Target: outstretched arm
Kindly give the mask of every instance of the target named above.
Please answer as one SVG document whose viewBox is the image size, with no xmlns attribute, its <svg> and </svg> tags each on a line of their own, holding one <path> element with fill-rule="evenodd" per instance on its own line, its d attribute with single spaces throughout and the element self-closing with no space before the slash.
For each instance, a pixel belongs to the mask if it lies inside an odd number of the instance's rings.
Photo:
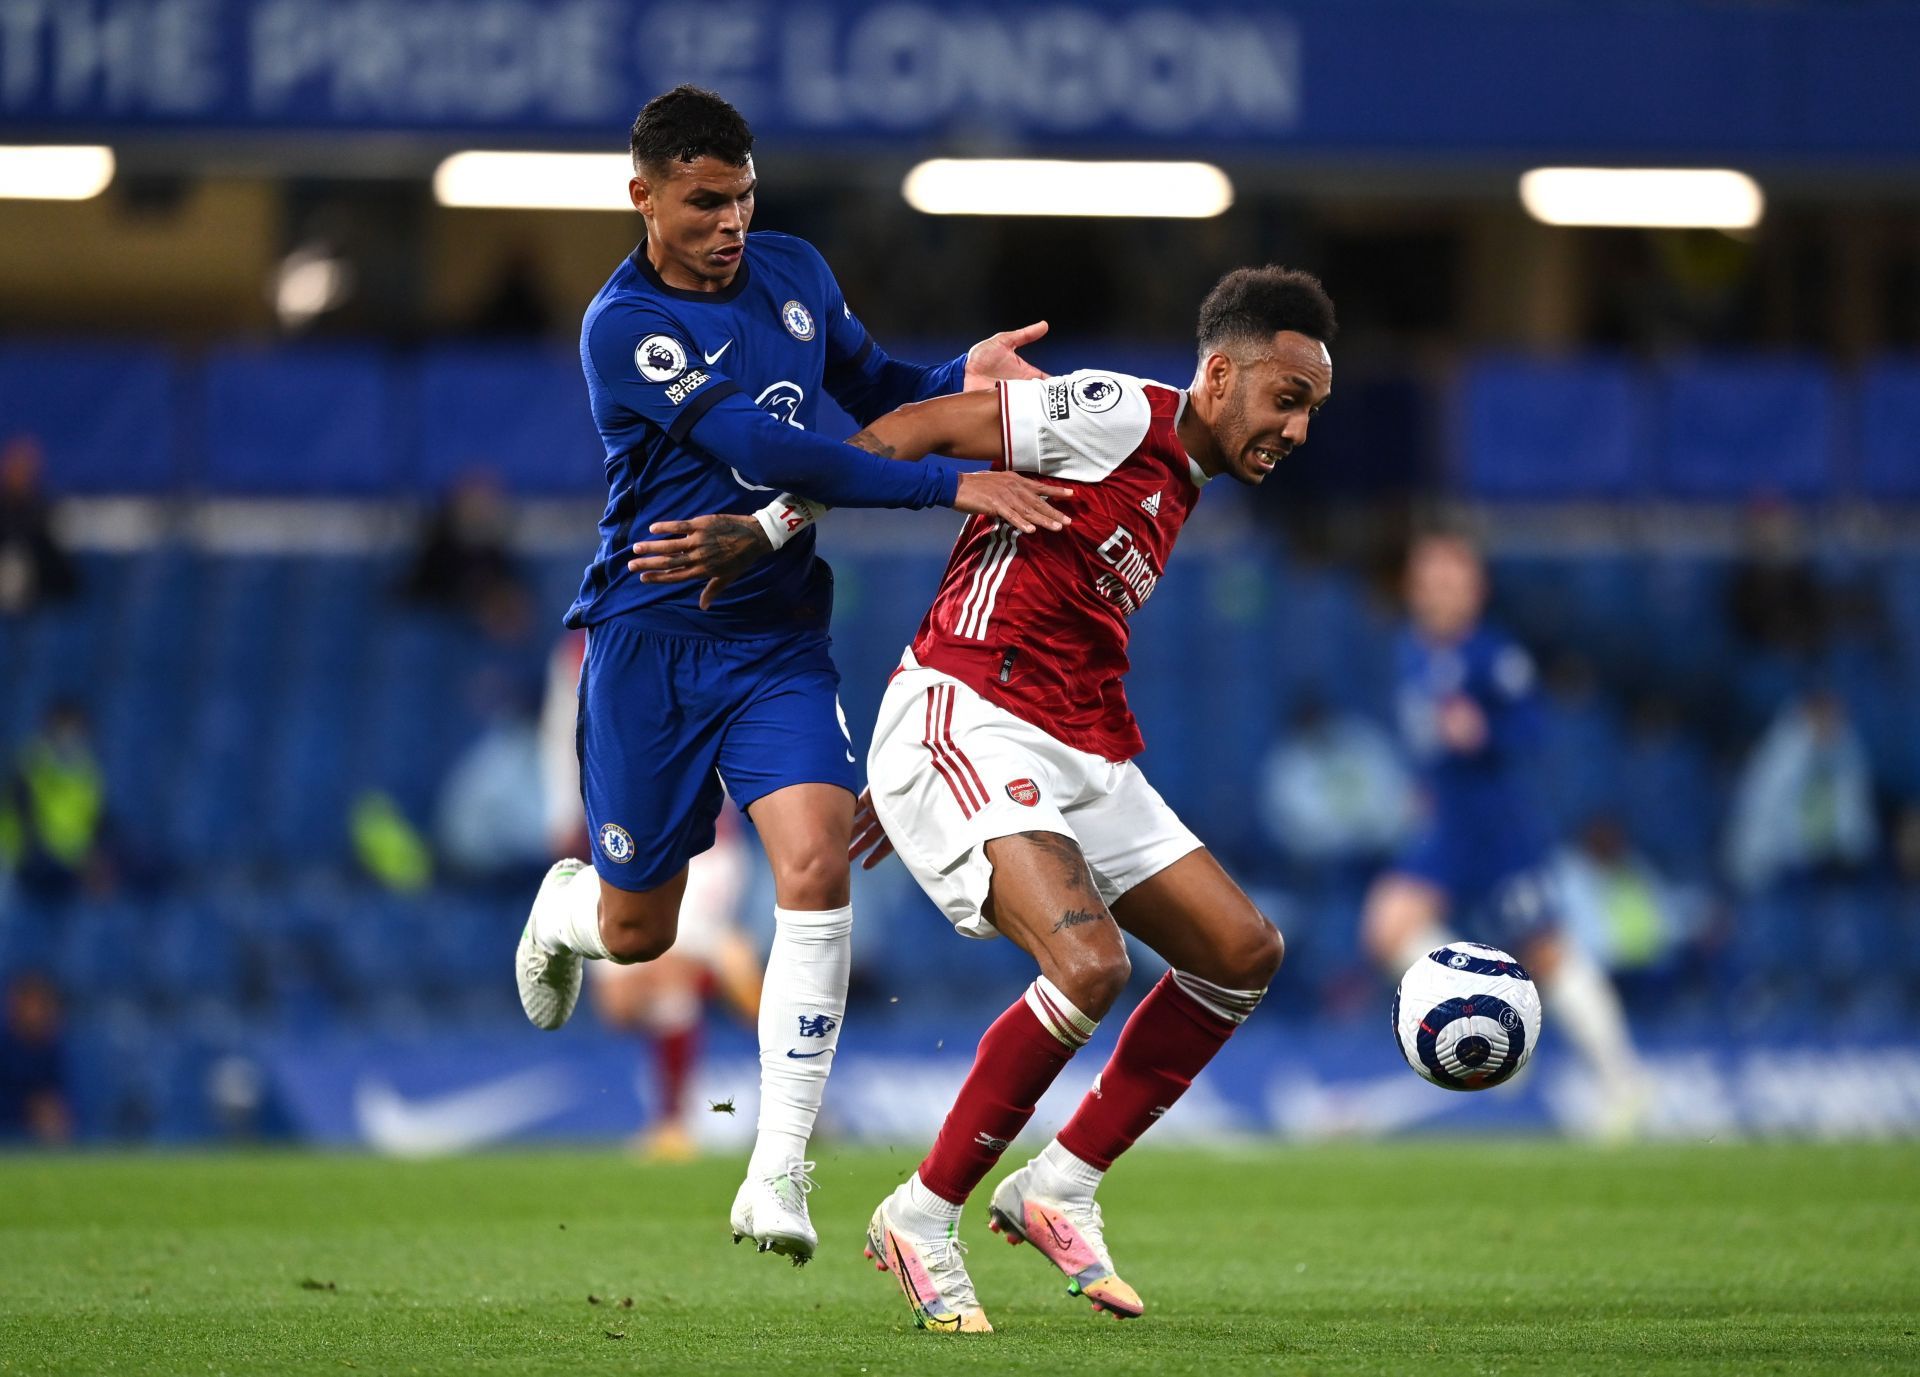
<svg viewBox="0 0 1920 1377">
<path fill-rule="evenodd" d="M 699 601 L 704 610 L 730 581 L 820 515 L 826 508 L 785 496 L 750 517 L 723 514 L 652 523 L 650 531 L 657 539 L 635 543 L 628 567 L 646 582 L 708 581 Z M 1004 453 L 1001 401 L 997 389 L 948 395 L 905 406 L 879 418 L 845 443 L 884 459 L 916 461 L 936 452 L 963 459 L 1001 461 Z M 960 473 L 953 508 L 966 513 L 994 516 L 1029 534 L 1039 528 L 1061 530 L 1071 519 L 1049 507 L 1047 498 L 1071 496 L 1071 489 L 1047 486 L 1005 471 L 970 471 Z"/>
<path fill-rule="evenodd" d="M 936 452 L 960 459 L 1000 461 L 1004 455 L 1002 408 L 997 387 L 948 395 L 903 406 L 881 417 L 847 440 L 849 444 L 885 458 L 914 460 Z M 980 473 L 964 473 L 959 482 L 963 492 L 968 481 L 992 476 Z"/>
</svg>

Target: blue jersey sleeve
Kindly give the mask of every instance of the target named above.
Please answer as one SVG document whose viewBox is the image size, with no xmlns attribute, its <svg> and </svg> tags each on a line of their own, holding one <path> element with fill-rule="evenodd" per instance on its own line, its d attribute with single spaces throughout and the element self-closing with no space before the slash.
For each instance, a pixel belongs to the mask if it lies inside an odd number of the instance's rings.
<svg viewBox="0 0 1920 1377">
<path fill-rule="evenodd" d="M 827 358 L 823 379 L 825 389 L 862 427 L 901 405 L 963 390 L 966 358 L 965 354 L 938 366 L 919 365 L 892 358 L 882 350 L 851 311 L 838 284 L 822 260 L 827 300 L 826 340 Z"/>
<path fill-rule="evenodd" d="M 667 313 L 644 305 L 625 303 L 602 312 L 588 329 L 588 353 L 600 381 L 610 396 L 659 428 L 675 443 L 692 443 L 751 482 L 842 507 L 926 507 L 953 503 L 959 473 L 947 464 L 893 462 L 787 424 L 752 403 L 736 382 L 703 361 L 684 331 Z"/>
<path fill-rule="evenodd" d="M 1543 729 L 1536 691 L 1536 674 L 1531 655 L 1518 643 L 1496 636 L 1484 643 L 1467 688 L 1480 707 L 1489 726 L 1486 751 L 1507 759 L 1526 754 L 1536 743 Z"/>
</svg>

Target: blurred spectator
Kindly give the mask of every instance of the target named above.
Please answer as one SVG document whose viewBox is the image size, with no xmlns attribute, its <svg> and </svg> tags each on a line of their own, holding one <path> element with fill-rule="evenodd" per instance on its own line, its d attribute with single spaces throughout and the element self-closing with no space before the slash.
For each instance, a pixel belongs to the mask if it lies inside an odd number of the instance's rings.
<svg viewBox="0 0 1920 1377">
<path fill-rule="evenodd" d="M 72 597 L 79 583 L 73 561 L 59 546 L 52 532 L 48 506 L 39 484 L 44 461 L 40 443 L 29 435 L 17 435 L 0 450 L 0 615 L 24 615 L 40 604 Z"/>
<path fill-rule="evenodd" d="M 482 470 L 461 477 L 426 523 L 401 591 L 409 599 L 465 612 L 498 640 L 512 641 L 525 631 L 529 618 L 530 597 L 521 569 L 508 548 L 509 512 L 496 478 Z"/>
<path fill-rule="evenodd" d="M 1738 638 L 1748 648 L 1772 652 L 1796 660 L 1816 655 L 1826 644 L 1833 617 L 1832 599 L 1806 555 L 1804 535 L 1794 509 L 1782 501 L 1757 503 L 1748 513 L 1743 539 L 1745 547 L 1734 567 L 1727 595 L 1728 618 Z"/>
<path fill-rule="evenodd" d="M 65 1061 L 58 991 L 47 978 L 30 972 L 14 979 L 5 992 L 4 1021 L 0 1023 L 0 1143 L 25 1141 L 51 1145 L 70 1141 L 74 1125 L 65 1087 Z"/>
<path fill-rule="evenodd" d="M 475 334 L 491 336 L 527 336 L 545 334 L 553 324 L 553 314 L 542 286 L 537 255 L 524 248 L 516 251 L 506 260 L 475 314 L 472 327 Z"/>
<path fill-rule="evenodd" d="M 1357 713 L 1333 713 L 1317 695 L 1305 694 L 1290 713 L 1287 734 L 1270 750 L 1263 769 L 1262 816 L 1270 838 L 1299 865 L 1335 866 L 1381 861 L 1397 847 L 1413 819 L 1414 799 L 1411 781 L 1386 731 Z"/>
<path fill-rule="evenodd" d="M 1736 885 L 1749 892 L 1761 890 L 1783 879 L 1856 870 L 1872 859 L 1878 838 L 1868 757 L 1840 699 L 1830 691 L 1816 688 L 1783 709 L 1755 747 L 1740 775 L 1731 810 L 1726 850 L 1728 873 Z"/>
<path fill-rule="evenodd" d="M 1603 811 L 1590 817 L 1571 843 L 1556 854 L 1554 867 L 1570 935 L 1624 986 L 1633 979 L 1657 973 L 1703 927 L 1704 906 L 1700 896 L 1669 883 L 1631 844 L 1620 818 Z"/>
<path fill-rule="evenodd" d="M 537 878 L 551 860 L 539 726 L 529 705 L 508 689 L 490 681 L 476 690 L 489 700 L 482 709 L 487 721 L 480 736 L 460 755 L 443 783 L 437 804 L 435 833 L 441 853 L 455 870 L 474 878 L 525 881 L 530 870 Z"/>
<path fill-rule="evenodd" d="M 21 891 L 30 897 L 56 901 L 68 898 L 84 887 L 97 892 L 111 887 L 114 874 L 101 845 L 107 806 L 104 779 L 93 750 L 88 716 L 76 701 L 62 699 L 48 708 L 38 732 L 20 749 L 0 797 L 0 862 L 15 872 Z"/>
</svg>

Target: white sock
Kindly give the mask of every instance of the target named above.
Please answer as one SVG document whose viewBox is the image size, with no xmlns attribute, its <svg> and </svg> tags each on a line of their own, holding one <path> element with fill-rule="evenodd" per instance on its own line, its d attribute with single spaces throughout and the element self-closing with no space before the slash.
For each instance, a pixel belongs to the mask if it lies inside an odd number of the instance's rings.
<svg viewBox="0 0 1920 1377">
<path fill-rule="evenodd" d="M 1035 1159 L 1035 1179 L 1042 1183 L 1042 1193 L 1066 1197 L 1090 1198 L 1106 1174 L 1064 1148 L 1057 1138 L 1050 1142 Z"/>
<path fill-rule="evenodd" d="M 922 1218 L 901 1221 L 910 1226 L 922 1226 L 927 1233 L 945 1232 L 946 1227 L 958 1222 L 962 1212 L 962 1206 L 944 1199 L 935 1194 L 922 1183 L 916 1170 L 908 1179 L 904 1186 L 908 1210 Z"/>
<path fill-rule="evenodd" d="M 1572 1041 L 1608 1090 L 1614 1093 L 1633 1090 L 1641 1080 L 1641 1067 L 1632 1045 L 1620 1002 L 1612 983 L 1590 955 L 1569 941 L 1562 943 L 1561 955 L 1553 977 L 1540 982 L 1546 1010 Z"/>
<path fill-rule="evenodd" d="M 591 865 L 560 881 L 536 899 L 531 916 L 535 943 L 550 953 L 569 951 L 590 959 L 610 959 L 599 925 L 600 879 Z"/>
<path fill-rule="evenodd" d="M 804 911 L 775 907 L 776 931 L 768 957 L 758 1020 L 761 1067 L 761 1095 L 756 1141 L 749 1168 L 750 1176 L 780 1174 L 802 1159 L 813 1130 L 834 1056 L 844 1012 L 850 971 L 851 905 L 832 910 Z"/>
</svg>

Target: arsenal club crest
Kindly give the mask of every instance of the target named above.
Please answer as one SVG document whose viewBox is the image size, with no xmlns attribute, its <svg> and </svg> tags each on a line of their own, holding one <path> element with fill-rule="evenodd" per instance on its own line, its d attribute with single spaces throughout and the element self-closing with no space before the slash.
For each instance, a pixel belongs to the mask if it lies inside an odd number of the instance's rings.
<svg viewBox="0 0 1920 1377">
<path fill-rule="evenodd" d="M 1023 778 L 1008 783 L 1005 788 L 1008 795 L 1015 803 L 1028 807 L 1036 806 L 1041 793 L 1034 781 L 1029 778 Z"/>
</svg>

